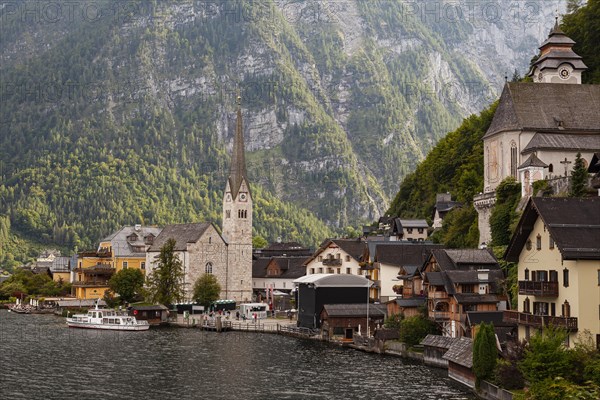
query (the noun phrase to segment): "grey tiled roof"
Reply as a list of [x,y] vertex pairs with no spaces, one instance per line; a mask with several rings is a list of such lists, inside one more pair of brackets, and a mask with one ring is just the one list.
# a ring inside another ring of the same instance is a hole
[[[360,303],[358,304],[325,304],[324,309],[330,317],[359,317],[367,315],[367,304]],[[384,317],[388,311],[384,305],[369,304],[368,311],[370,317]]]
[[600,85],[532,83],[506,83],[499,104],[489,129],[484,137],[488,137],[498,132],[514,130],[547,131],[555,131],[563,134],[558,128],[558,121],[562,121],[562,128],[566,131],[587,131],[600,132]]
[[488,294],[482,295],[474,293],[473,294],[463,293],[456,293],[453,295],[459,304],[473,304],[496,303],[502,300],[498,295],[492,294]]
[[468,368],[472,368],[473,364],[473,342],[471,338],[461,337],[451,345],[447,352],[444,354],[443,358],[449,361],[460,365]]
[[535,153],[530,155],[526,161],[521,164],[518,168],[519,170],[524,168],[531,167],[540,167],[545,168],[549,166],[546,164],[537,157]]
[[600,134],[591,135],[571,134],[549,133],[536,133],[526,146],[522,151],[522,154],[526,154],[532,152],[543,149],[555,149],[579,151],[600,151]]
[[408,298],[396,299],[396,303],[398,306],[407,308],[424,306],[427,302],[427,299],[424,297],[411,297],[413,298]]
[[[101,242],[110,242],[114,256],[119,257],[129,257],[134,256],[143,257],[148,246],[144,243],[144,238],[150,235],[158,236],[162,229],[155,227],[149,227],[143,226],[138,230],[133,226],[125,226],[102,240]],[[138,238],[134,241],[129,241],[127,238],[134,233]],[[136,247],[145,249],[143,251],[136,251]]]
[[172,238],[176,240],[175,251],[187,251],[187,243],[196,243],[212,223],[204,223],[196,223],[186,224],[170,225],[166,226],[154,240],[154,243],[148,251],[157,252],[161,249],[168,240]]
[[458,338],[447,337],[445,336],[428,334],[420,343],[425,346],[449,349],[453,343],[459,340]]
[[441,248],[442,246],[438,244],[428,243],[396,242],[387,242],[391,244],[377,245],[375,248],[375,255],[374,260],[381,263],[396,266],[421,266],[427,259],[433,248]]

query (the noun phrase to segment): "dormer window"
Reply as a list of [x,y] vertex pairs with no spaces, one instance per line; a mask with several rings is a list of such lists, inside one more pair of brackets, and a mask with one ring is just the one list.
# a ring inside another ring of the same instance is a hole
[[135,233],[133,233],[127,237],[127,239],[129,242],[133,242],[137,241],[138,237]]
[[152,234],[148,234],[144,239],[145,244],[148,245],[152,245],[154,241],[155,236]]

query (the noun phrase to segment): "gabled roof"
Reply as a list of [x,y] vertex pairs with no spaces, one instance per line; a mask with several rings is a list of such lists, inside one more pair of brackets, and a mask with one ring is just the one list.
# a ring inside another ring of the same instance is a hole
[[[145,253],[147,246],[144,240],[147,236],[151,235],[156,236],[160,234],[161,229],[157,227],[137,226],[126,226],[114,232],[100,242],[110,242],[111,244],[113,255],[117,257],[143,257]],[[129,240],[128,238],[133,236],[135,233],[135,240],[133,241]],[[143,249],[143,251],[139,251],[139,249]]]
[[[560,133],[566,131],[581,131],[600,132],[600,85],[574,84],[524,83],[511,83],[505,85],[499,104],[491,124],[484,138],[503,131],[517,131],[521,130],[555,132]],[[559,130],[558,121],[562,121],[562,130]]]
[[386,306],[374,304],[369,304],[368,309],[366,303],[359,303],[357,304],[324,304],[323,309],[329,317],[361,317],[366,316],[368,311],[369,318],[378,317],[385,317],[387,313]]
[[589,259],[600,260],[600,198],[596,197],[590,198],[555,198],[531,197],[528,202],[505,254],[505,260],[512,262],[517,262],[537,219],[541,218],[562,255],[562,259]]
[[422,228],[426,229],[430,227],[429,226],[426,220],[422,219],[400,219],[400,224],[402,228]]
[[333,244],[337,246],[346,253],[359,262],[361,261],[367,247],[367,243],[361,239],[326,239],[311,257],[305,261],[305,265],[316,258],[320,254],[328,249],[331,244]]
[[456,364],[469,368],[472,368],[473,364],[473,342],[471,338],[461,337],[451,345],[447,352],[444,354],[443,359],[445,359]]
[[462,269],[463,270],[492,269],[496,269],[500,268],[497,261],[491,253],[486,249],[433,249],[430,257],[435,257],[435,258],[441,271]]
[[546,168],[549,166],[546,164],[537,157],[535,153],[531,154],[529,158],[518,167],[518,170],[530,167],[535,167]]
[[383,245],[379,244],[375,246],[375,253],[374,260],[381,263],[396,266],[413,266],[420,267],[427,259],[432,249],[438,248],[442,248],[443,246],[439,244],[416,242],[418,243],[408,242],[388,242]]
[[187,251],[187,243],[196,243],[212,224],[207,222],[203,223],[195,223],[171,225],[166,226],[154,240],[153,245],[147,250],[150,252],[159,252],[166,242],[171,238],[176,240],[175,251]]
[[429,284],[431,286],[445,286],[445,282],[443,272],[429,272],[425,273],[425,279]]

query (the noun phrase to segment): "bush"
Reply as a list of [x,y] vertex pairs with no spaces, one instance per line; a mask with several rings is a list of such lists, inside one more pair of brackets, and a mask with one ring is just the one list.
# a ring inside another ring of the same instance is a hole
[[394,314],[387,318],[384,323],[384,328],[389,329],[400,330],[402,321],[405,317],[401,314]]
[[553,379],[549,378],[535,383],[523,394],[514,396],[514,400],[596,400],[600,398],[600,387],[592,383],[584,385],[578,385],[559,377]]
[[400,340],[410,347],[417,345],[429,334],[439,334],[439,328],[434,322],[422,316],[413,316],[404,319],[401,323],[400,334]]
[[528,345],[525,350],[524,358],[519,364],[520,369],[529,384],[534,384],[542,381],[550,377],[566,377],[570,375],[571,366],[569,359],[569,355],[564,345],[567,334],[565,330],[552,327],[547,327],[542,332],[531,337]]

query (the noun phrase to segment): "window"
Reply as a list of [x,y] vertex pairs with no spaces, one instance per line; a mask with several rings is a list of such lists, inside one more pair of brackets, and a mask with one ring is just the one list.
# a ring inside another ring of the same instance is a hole
[[525,278],[524,276],[525,281],[528,281],[529,279],[529,269],[526,268],[524,272]]
[[517,178],[517,147],[515,141],[511,142],[511,163],[510,167],[511,171],[511,175],[515,178]]
[[531,250],[532,248],[532,243],[530,239],[528,239],[526,243],[526,248],[527,250]]
[[570,317],[570,305],[568,301],[566,299],[562,306],[562,316],[565,317]]
[[350,256],[348,255],[346,255],[346,262],[350,262]]
[[145,270],[145,262],[141,262],[141,269],[144,270]]
[[123,265],[122,263],[123,269],[127,269],[128,267],[128,263],[127,261],[123,261]]
[[548,303],[544,302],[534,302],[533,305],[533,310],[535,315],[548,315],[548,311],[549,307],[548,308]]
[[556,304],[554,303],[550,303],[551,308],[550,309],[550,314],[551,316],[555,316],[556,314]]
[[311,268],[310,270],[310,274],[314,274],[315,272],[315,268]]
[[336,259],[340,260],[341,258],[341,254],[339,253],[337,253],[335,257]]
[[563,285],[564,287],[568,287],[569,285],[569,271],[566,267],[563,271]]
[[323,273],[323,268],[318,268],[318,273]]
[[283,282],[283,287],[285,290],[286,286],[286,282]]
[[536,238],[536,250],[541,250],[542,245],[541,242],[541,236],[539,233]]
[[209,239],[208,243],[211,244],[212,240],[212,237],[209,237]]
[[423,228],[418,228],[418,233],[421,234],[423,233]]
[[553,238],[550,235],[549,237],[549,249],[554,249],[555,245]]
[[554,270],[550,270],[552,271],[549,271],[549,281],[552,282],[558,282],[558,272]]
[[208,274],[212,274],[213,272],[213,264],[211,262],[207,262],[205,266],[205,273]]
[[231,218],[231,210],[226,210],[226,218]]
[[323,261],[323,257],[322,256],[318,256],[318,261],[321,262]]
[[551,164],[553,163],[549,164],[548,168],[548,172],[551,173],[553,173],[553,164]]
[[467,285],[462,285],[462,293],[474,293],[473,286],[474,285],[470,285],[466,284]]
[[346,268],[346,274],[352,274],[351,268]]
[[337,274],[340,274],[341,272],[341,268],[337,268]]
[[529,298],[526,298],[523,303],[523,312],[526,313],[530,313],[530,302]]
[[407,228],[407,233],[411,234],[413,232],[413,228]]

